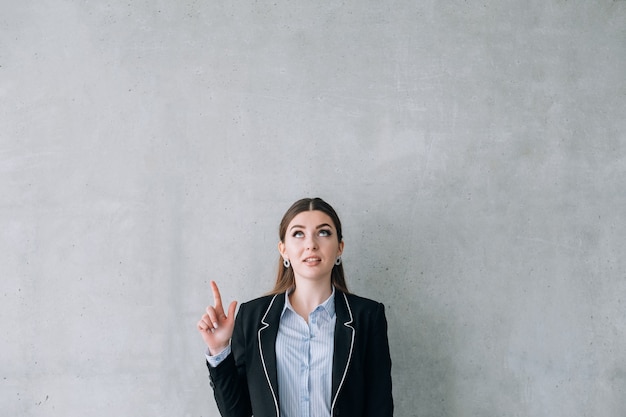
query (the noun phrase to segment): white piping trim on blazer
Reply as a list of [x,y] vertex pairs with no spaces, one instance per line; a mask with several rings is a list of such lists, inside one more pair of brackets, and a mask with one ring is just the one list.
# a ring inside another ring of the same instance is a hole
[[331,415],[333,414],[335,405],[340,392],[346,377],[348,369],[350,363],[353,350],[354,343],[355,337],[355,329],[351,325],[353,318],[349,303],[346,294],[342,293],[344,297],[349,314],[350,320],[344,323],[344,325],[352,330],[352,338],[351,342],[350,351],[344,372],[336,393],[331,406]]
[[270,381],[265,362],[262,349],[261,342],[261,331],[266,329],[270,324],[265,322],[265,319],[271,308],[278,294],[276,294],[272,299],[266,311],[261,320],[261,322],[265,327],[260,328],[258,332],[258,339],[259,351],[265,375],[272,394],[276,410],[276,416],[279,417],[279,407],[277,399],[273,388]]

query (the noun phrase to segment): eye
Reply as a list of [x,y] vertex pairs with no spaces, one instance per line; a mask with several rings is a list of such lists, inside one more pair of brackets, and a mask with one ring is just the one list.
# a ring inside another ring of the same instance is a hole
[[331,230],[327,229],[323,229],[319,231],[319,235],[323,237],[327,237],[332,235],[332,234]]
[[295,231],[292,235],[292,236],[297,238],[305,236],[303,235],[305,234],[301,231]]

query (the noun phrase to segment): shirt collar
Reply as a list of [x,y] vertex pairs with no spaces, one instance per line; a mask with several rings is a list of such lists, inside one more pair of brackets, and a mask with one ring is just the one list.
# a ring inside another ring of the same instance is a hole
[[[335,288],[336,287],[332,286],[332,292],[330,296],[321,304],[315,309],[322,307],[327,313],[330,318],[333,318],[335,314]],[[289,299],[289,294],[294,290],[290,289],[285,294],[285,301],[283,309],[280,316],[282,316],[287,309],[288,309],[295,313],[295,311],[292,306]]]

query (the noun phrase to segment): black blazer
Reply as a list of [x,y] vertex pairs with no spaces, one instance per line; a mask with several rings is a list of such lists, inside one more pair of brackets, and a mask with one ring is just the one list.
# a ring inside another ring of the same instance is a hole
[[[392,417],[393,411],[391,364],[387,333],[387,324],[383,304],[336,290],[335,295],[336,325],[335,325],[331,407],[332,417]],[[259,298],[241,305],[235,321],[235,327],[231,342],[232,353],[216,367],[209,366],[211,384],[218,407],[223,417],[279,417],[279,403],[275,345],[281,313],[285,302],[285,294],[277,294]]]

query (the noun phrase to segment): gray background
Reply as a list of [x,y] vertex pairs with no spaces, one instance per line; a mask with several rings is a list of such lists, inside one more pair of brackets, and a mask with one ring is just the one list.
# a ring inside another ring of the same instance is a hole
[[217,416],[204,365],[203,346],[194,326],[210,299],[209,280],[218,280],[226,300],[245,301],[269,290],[274,280],[278,221],[291,202],[303,196],[321,196],[334,205],[344,222],[346,247],[344,258],[351,290],[387,305],[397,416],[588,416],[623,417],[626,413],[626,221],[626,1],[399,1],[295,2],[3,0],[0,9],[0,259],[1,263],[0,412],[3,416]]

